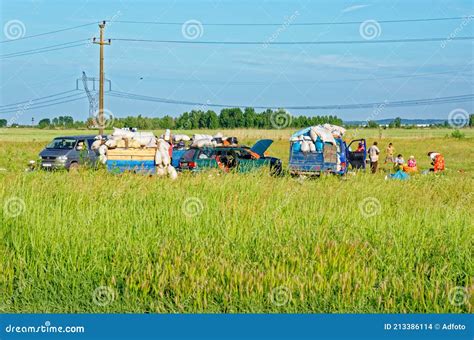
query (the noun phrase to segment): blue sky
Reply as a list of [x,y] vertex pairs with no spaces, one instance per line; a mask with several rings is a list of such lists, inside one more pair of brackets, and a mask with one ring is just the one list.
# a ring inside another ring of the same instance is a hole
[[[113,41],[111,46],[105,47],[106,58],[105,63],[106,77],[112,81],[114,90],[187,101],[262,106],[279,106],[345,104],[426,98],[474,93],[473,67],[474,41],[448,41],[443,46],[441,42],[349,45],[252,45],[178,45]],[[7,40],[6,25],[14,19],[23,23],[25,36],[106,19],[113,21],[107,25],[106,38],[122,38],[186,40],[180,25],[173,26],[119,23],[114,20],[184,22],[195,20],[203,24],[197,41],[215,40],[232,41],[294,41],[363,40],[359,25],[294,26],[290,23],[354,21],[450,17],[474,15],[474,6],[471,1],[213,1],[126,1],[22,0],[1,2],[2,40]],[[98,76],[98,45],[88,45],[79,47],[0,60],[0,106],[74,89],[83,70],[90,76]],[[334,114],[346,120],[382,119],[397,116],[408,118],[446,118],[454,108],[474,112],[473,102],[400,108],[290,111],[295,114]],[[473,36],[474,21],[446,21],[402,23],[380,23],[377,40],[426,37]],[[140,114],[154,116],[175,115],[198,107],[134,101],[106,96],[106,108],[119,117]],[[0,44],[1,55],[97,36],[98,27],[94,25],[52,35]],[[18,122],[23,123],[68,113],[78,120],[88,117],[88,104],[85,100],[19,113],[0,113],[0,118],[10,119],[13,114]],[[283,26],[218,27],[205,24],[219,22],[260,23],[281,23]],[[436,73],[425,77],[397,78],[393,77],[427,73]]]

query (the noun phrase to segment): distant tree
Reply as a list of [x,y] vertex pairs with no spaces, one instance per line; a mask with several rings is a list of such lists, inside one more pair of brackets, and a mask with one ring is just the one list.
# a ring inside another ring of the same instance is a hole
[[393,127],[398,128],[402,127],[401,126],[401,118],[399,117],[397,117],[389,124],[393,124]]
[[168,115],[165,115],[161,120],[161,126],[158,126],[165,129],[171,129],[175,128],[175,122],[173,118]]
[[249,128],[255,127],[256,113],[254,108],[246,107],[243,114],[243,123],[244,127]]
[[367,127],[370,128],[378,128],[379,126],[379,124],[373,120],[369,120],[368,122],[367,120]]
[[469,127],[473,127],[474,125],[474,114],[470,114],[469,119]]
[[6,127],[8,122],[7,121],[6,119],[0,119],[0,127]]
[[51,126],[51,120],[47,118],[46,118],[39,120],[38,127],[41,129],[43,129]]

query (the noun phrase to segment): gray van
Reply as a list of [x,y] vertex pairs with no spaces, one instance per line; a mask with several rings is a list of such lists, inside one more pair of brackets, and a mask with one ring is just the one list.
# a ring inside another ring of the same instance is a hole
[[41,159],[41,169],[77,169],[81,164],[92,165],[97,164],[98,154],[90,148],[95,139],[95,135],[81,135],[77,136],[70,136],[56,137],[40,152],[39,156]]

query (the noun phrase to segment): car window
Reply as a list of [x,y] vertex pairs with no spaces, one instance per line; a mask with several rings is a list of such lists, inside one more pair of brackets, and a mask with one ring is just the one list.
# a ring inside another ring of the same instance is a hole
[[190,149],[186,151],[180,160],[188,162],[193,161],[195,154],[197,150],[195,149]]
[[92,149],[92,145],[95,140],[93,139],[87,139],[87,145],[89,150]]
[[83,150],[86,149],[87,149],[87,147],[85,143],[85,140],[78,140],[76,147],[77,150],[78,146],[83,145]]
[[213,154],[214,153],[212,149],[203,149],[199,151],[198,159],[207,159],[212,158]]
[[76,140],[72,138],[55,138],[51,143],[46,146],[47,149],[73,149],[76,143]]
[[235,155],[240,159],[252,159],[252,155],[246,150],[242,149],[235,149]]

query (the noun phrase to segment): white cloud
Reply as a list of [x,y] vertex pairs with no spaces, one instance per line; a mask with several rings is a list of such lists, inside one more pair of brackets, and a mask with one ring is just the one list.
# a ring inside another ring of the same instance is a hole
[[346,13],[358,10],[364,8],[371,6],[366,4],[362,4],[360,5],[355,5],[344,8],[341,12],[344,13]]

